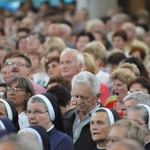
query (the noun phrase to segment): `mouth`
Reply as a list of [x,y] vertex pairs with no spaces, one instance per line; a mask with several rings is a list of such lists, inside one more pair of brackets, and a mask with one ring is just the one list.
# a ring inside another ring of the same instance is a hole
[[115,95],[118,96],[119,96],[119,92],[115,92]]
[[12,68],[11,73],[18,73],[19,72],[18,69],[13,69]]
[[7,98],[13,101],[16,99],[13,97],[9,97]]
[[99,135],[99,133],[93,133],[93,135]]
[[37,125],[39,123],[30,123],[30,125]]

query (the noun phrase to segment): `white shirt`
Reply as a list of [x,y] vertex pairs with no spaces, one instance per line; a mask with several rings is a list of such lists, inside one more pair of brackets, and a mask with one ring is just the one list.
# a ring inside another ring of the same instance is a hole
[[22,129],[29,126],[29,122],[27,116],[24,111],[20,113],[18,117],[19,117],[19,123],[20,129]]

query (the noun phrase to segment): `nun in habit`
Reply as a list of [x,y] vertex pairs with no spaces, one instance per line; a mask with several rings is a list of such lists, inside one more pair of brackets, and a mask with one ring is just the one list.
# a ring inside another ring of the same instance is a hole
[[127,119],[129,119],[133,120],[139,124],[146,132],[146,134],[144,138],[145,144],[145,150],[150,150],[150,107],[148,105],[142,104],[138,104],[134,106],[131,106],[127,111]]
[[50,145],[49,138],[45,129],[46,128],[41,127],[43,126],[36,125],[32,125],[34,126],[30,126],[26,128],[20,130],[20,131],[17,133],[22,135],[26,134],[36,137],[36,138],[40,144],[43,150],[50,150]]
[[18,113],[15,106],[13,101],[7,99],[3,100],[5,99],[0,99],[0,118],[6,118],[6,117],[10,119],[18,132],[19,128],[20,130],[18,119]]
[[49,137],[50,142],[50,146],[51,150],[73,150],[74,148],[72,139],[66,134],[64,133],[65,131],[62,118],[61,112],[59,106],[59,105],[55,96],[50,93],[45,93],[43,94],[38,94],[33,96],[28,100],[27,107],[27,115],[29,122],[30,125],[39,125],[43,126],[46,130]]
[[95,149],[93,150],[106,150],[107,138],[107,137],[109,130],[110,126],[116,121],[120,119],[121,119],[118,113],[115,109],[110,109],[101,107],[97,109],[93,114],[90,121],[90,128],[91,134],[93,141],[95,141],[97,144]]

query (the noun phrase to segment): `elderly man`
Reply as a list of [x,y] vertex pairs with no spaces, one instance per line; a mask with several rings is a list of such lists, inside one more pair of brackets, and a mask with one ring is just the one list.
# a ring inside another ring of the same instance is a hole
[[71,82],[72,79],[74,75],[75,75],[81,72],[84,68],[84,58],[82,54],[77,50],[75,49],[67,48],[63,50],[60,56],[60,63],[61,75]]
[[72,80],[72,91],[71,91],[73,99],[77,102],[76,103],[77,108],[71,110],[67,113],[64,116],[64,122],[66,129],[67,133],[72,137],[75,147],[75,150],[91,150],[95,148],[97,143],[93,142],[90,131],[90,120],[93,113],[97,108],[101,107],[101,104],[98,103],[100,96],[100,91],[99,93],[100,86],[100,82],[96,76],[89,72],[85,71],[82,72],[74,76]]

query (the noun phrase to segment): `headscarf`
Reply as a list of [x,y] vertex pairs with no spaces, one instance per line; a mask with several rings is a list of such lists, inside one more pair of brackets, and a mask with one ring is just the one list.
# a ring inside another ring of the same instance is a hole
[[35,95],[28,100],[31,101],[29,100],[35,97],[38,97],[42,99],[47,107],[50,118],[52,121],[52,122],[57,130],[62,131],[60,132],[65,132],[65,130],[64,126],[61,112],[58,102],[56,98],[53,94],[49,93],[45,93],[43,94],[39,94]]
[[5,99],[0,99],[1,102],[5,105],[8,117],[12,122],[14,125],[17,131],[18,130],[20,129],[18,121],[18,113],[15,106],[14,102],[11,100],[6,99],[4,100]]
[[9,118],[0,118],[0,125],[1,129],[5,130],[9,133],[12,133],[17,132],[17,131],[12,122]]
[[50,143],[49,138],[45,129],[45,128],[39,125],[32,125],[34,126],[30,126],[26,128],[20,130],[18,133],[27,132],[31,132],[35,134],[39,142],[42,146],[44,149],[45,150],[50,150]]
[[117,111],[116,110],[111,108],[112,109],[101,107],[97,109],[96,109],[95,113],[96,112],[99,110],[105,110],[105,111],[107,114],[110,124],[111,125],[118,120],[120,120],[121,119]]
[[142,106],[147,110],[148,114],[148,128],[150,132],[150,107],[148,105],[142,104],[138,104],[136,105]]

